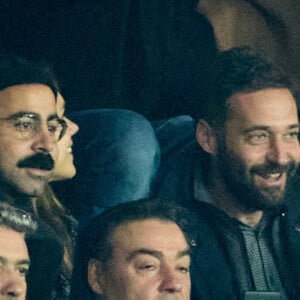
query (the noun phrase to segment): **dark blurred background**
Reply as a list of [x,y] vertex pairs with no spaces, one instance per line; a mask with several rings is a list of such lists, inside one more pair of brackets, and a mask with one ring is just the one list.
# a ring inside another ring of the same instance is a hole
[[197,1],[192,0],[178,1],[163,1],[159,0],[141,1],[124,0],[94,1],[22,1],[2,1],[0,20],[1,24],[0,45],[3,49],[35,59],[44,59],[52,63],[61,84],[68,111],[89,108],[101,108],[108,107],[132,109],[143,114],[152,119],[159,119],[183,113],[188,113],[194,100],[195,88],[201,91],[201,85],[205,78],[204,71],[205,67],[216,52],[216,45],[212,28],[209,22],[196,11]]
[[38,1],[30,0],[2,0],[0,10],[0,48],[34,59],[44,59],[52,64],[59,79],[67,104],[68,111],[90,108],[125,108],[134,110],[143,114],[150,119],[161,119],[180,114],[191,114],[195,105],[205,105],[205,69],[213,58],[218,48],[222,50],[234,46],[249,45],[264,51],[290,72],[298,83],[300,78],[299,13],[300,1],[294,0],[285,1],[241,0],[112,0],[105,1],[101,0],[51,0]]

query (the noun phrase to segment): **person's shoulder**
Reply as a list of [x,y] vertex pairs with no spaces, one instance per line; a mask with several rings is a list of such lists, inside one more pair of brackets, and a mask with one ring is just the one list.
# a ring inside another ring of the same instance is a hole
[[191,299],[195,300],[198,299],[227,299],[233,300],[235,292],[234,276],[221,242],[219,241],[218,237],[210,223],[204,215],[211,212],[203,207],[199,207],[197,213],[197,224],[196,222],[197,230],[196,245],[193,250],[192,266],[191,270],[192,284],[192,295]]
[[44,300],[51,299],[51,294],[55,286],[58,276],[61,271],[64,249],[57,235],[51,227],[44,221],[40,218],[37,218],[38,226],[37,230],[26,238],[26,242],[30,258],[30,267],[27,279],[28,285],[28,299],[42,299]]
[[289,261],[291,262],[291,266],[293,271],[293,276],[295,284],[295,288],[296,290],[295,294],[298,295],[300,294],[300,213],[299,206],[296,210],[291,207],[287,207],[287,211],[281,216],[283,221],[281,224],[283,225],[283,228],[280,228],[280,233],[285,245],[284,247],[286,252],[288,253]]

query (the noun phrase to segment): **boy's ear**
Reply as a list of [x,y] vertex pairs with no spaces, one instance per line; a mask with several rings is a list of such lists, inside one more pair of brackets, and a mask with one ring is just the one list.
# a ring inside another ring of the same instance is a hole
[[196,133],[196,138],[198,143],[203,150],[210,154],[215,155],[217,151],[217,138],[215,130],[203,119],[200,119],[197,124]]
[[90,259],[90,260],[88,264],[88,282],[90,287],[94,293],[101,296],[102,295],[103,295],[104,280],[103,277],[103,263],[96,259]]

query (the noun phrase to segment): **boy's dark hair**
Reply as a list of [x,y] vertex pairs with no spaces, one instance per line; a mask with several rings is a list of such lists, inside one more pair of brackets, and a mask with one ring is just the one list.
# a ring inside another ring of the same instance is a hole
[[247,47],[242,48],[234,48],[219,53],[211,65],[208,71],[208,81],[206,93],[206,107],[202,112],[198,112],[196,107],[193,117],[197,120],[203,118],[213,126],[222,126],[226,120],[228,109],[228,98],[237,93],[242,92],[253,92],[269,88],[287,88],[293,93],[291,81],[287,75],[275,64],[261,54]]

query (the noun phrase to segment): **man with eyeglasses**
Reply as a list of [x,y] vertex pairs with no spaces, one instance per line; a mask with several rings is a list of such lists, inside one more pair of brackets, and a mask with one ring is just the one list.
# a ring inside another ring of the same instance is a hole
[[1,189],[14,198],[24,197],[22,196],[34,197],[41,194],[54,166],[54,161],[56,154],[56,142],[64,135],[65,125],[58,117],[56,113],[56,96],[57,90],[53,79],[47,69],[40,68],[21,61],[23,59],[1,54],[0,59],[0,68],[2,76],[0,83],[0,181]]
[[0,203],[0,300],[9,300],[14,299],[25,300],[27,287],[26,278],[26,274],[28,273],[30,266],[30,260],[27,247],[25,241],[25,236],[28,236],[36,230],[37,224],[30,214],[23,210],[18,209],[5,203]]
[[[14,207],[33,213],[37,197],[43,195],[46,185],[54,167],[54,162],[57,156],[57,143],[64,135],[66,128],[66,123],[58,117],[56,110],[56,96],[58,91],[56,80],[51,70],[45,65],[29,61],[16,55],[0,54],[0,174],[0,203],[8,203]],[[49,298],[61,268],[63,256],[63,248],[57,235],[42,217],[37,217],[38,229],[26,240],[33,270],[27,276],[29,291],[37,289],[41,290],[41,299],[45,300]],[[36,300],[37,298],[28,291],[27,300]]]

